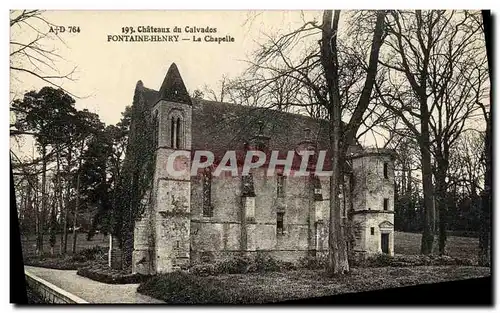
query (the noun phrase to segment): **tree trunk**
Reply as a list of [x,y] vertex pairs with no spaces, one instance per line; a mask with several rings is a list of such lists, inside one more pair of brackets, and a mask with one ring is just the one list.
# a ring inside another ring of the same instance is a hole
[[84,148],[85,141],[83,140],[82,139],[81,145],[80,154],[78,162],[77,182],[76,189],[76,198],[74,214],[73,224],[73,240],[72,251],[74,255],[76,251],[77,237],[77,231],[76,231],[78,215],[80,198],[80,177],[81,173],[80,172],[82,165],[83,152]]
[[[422,175],[424,203],[424,214],[423,231],[421,245],[421,253],[425,255],[431,254],[433,249],[434,233],[435,226],[434,223],[435,215],[433,182],[432,181],[432,174],[431,155],[429,149],[429,134],[427,130],[427,136],[423,135],[426,134],[422,131],[423,143],[420,148],[422,156]],[[429,125],[423,122],[422,123],[422,128],[426,128],[423,125]],[[425,144],[425,139],[427,139],[427,144]]]
[[40,208],[39,199],[39,182],[38,175],[34,174],[34,180],[33,184],[35,187],[33,191],[33,202],[32,202],[34,214],[35,214],[35,226],[36,246],[36,254],[38,255],[39,251],[38,250],[39,243],[38,240],[38,235],[40,231],[40,211],[39,206]]
[[332,10],[326,10],[323,16],[323,23],[321,53],[321,58],[329,91],[330,144],[330,148],[332,161],[332,175],[330,178],[330,211],[329,224],[328,257],[327,272],[330,276],[347,273],[349,269],[347,247],[342,218],[341,213],[341,208],[339,196],[339,188],[342,178],[341,168],[342,162],[340,158],[341,145],[340,141],[341,137],[340,129],[341,119],[341,112],[338,82],[338,60],[336,40],[340,15],[340,11],[336,10],[332,20]]
[[437,165],[437,169],[435,177],[436,179],[436,197],[438,209],[439,219],[439,255],[446,255],[446,244],[447,236],[446,232],[447,224],[447,216],[448,206],[447,199],[448,201],[446,186],[446,177],[447,167],[444,159],[438,157],[436,161]]
[[39,213],[37,235],[36,254],[40,257],[43,253],[43,234],[45,226],[44,223],[44,215],[46,211],[46,171],[47,167],[46,154],[46,147],[44,144],[42,147],[42,177],[41,200],[41,212]]
[[[491,266],[491,233],[492,225],[491,221],[492,189],[492,158],[491,133],[492,129],[491,108],[489,114],[484,112],[486,123],[485,146],[485,165],[484,191],[482,195],[481,216],[481,224],[479,236],[479,247],[478,264],[482,266]],[[483,23],[484,27],[486,47],[488,62],[488,67],[490,82],[492,77],[491,73],[492,69],[491,52],[491,20],[490,13],[486,11],[482,11]],[[489,95],[490,101],[490,109],[493,105],[493,100],[492,93],[491,90]]]
[[29,231],[30,230],[31,230],[33,214],[32,197],[32,188],[33,188],[32,184],[31,175],[28,175],[27,180],[28,178],[28,182],[26,186],[26,217],[23,221],[22,227],[23,225],[22,231],[26,239],[27,237],[28,239]]
[[53,257],[54,253],[54,249],[56,240],[56,221],[57,199],[57,192],[54,192],[53,196],[51,200],[50,210],[48,218],[49,218],[49,238],[50,252]]
[[[63,219],[63,191],[62,184],[60,176],[60,147],[57,147],[56,158],[56,176],[57,190],[56,199],[57,207],[59,208],[60,218],[61,223],[58,225],[62,225]],[[63,239],[62,232],[60,238],[59,250],[59,254],[62,254],[63,250]]]
[[[68,219],[69,211],[70,199],[70,195],[71,187],[70,180],[67,180],[66,192],[66,196],[64,212],[64,218],[63,229],[62,240],[64,240],[63,246],[62,253],[65,254],[67,253],[68,233]],[[68,147],[67,164],[68,162],[67,175],[71,174],[70,173],[71,167],[71,147]]]
[[478,264],[482,266],[491,266],[491,260],[491,207],[492,201],[491,197],[492,183],[492,177],[491,132],[491,113],[490,113],[487,120],[485,140],[485,161],[486,165],[485,174],[484,190],[482,195],[481,214],[481,225],[479,235],[479,247]]
[[73,236],[72,253],[74,254],[76,253],[77,235],[77,231],[76,231],[78,215],[79,208],[80,188],[80,171],[78,170],[77,178],[76,193],[76,198],[74,214],[73,223]]

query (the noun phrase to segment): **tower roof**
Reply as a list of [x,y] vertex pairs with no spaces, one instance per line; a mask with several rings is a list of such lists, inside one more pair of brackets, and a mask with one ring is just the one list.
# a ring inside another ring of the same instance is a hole
[[164,80],[159,91],[157,101],[162,100],[188,104],[191,105],[191,99],[182,79],[178,69],[175,63],[172,63],[168,70]]

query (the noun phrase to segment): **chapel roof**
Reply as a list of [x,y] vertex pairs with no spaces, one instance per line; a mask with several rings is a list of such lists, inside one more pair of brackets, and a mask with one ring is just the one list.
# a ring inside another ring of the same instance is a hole
[[[269,137],[268,149],[279,151],[280,159],[286,157],[288,151],[294,151],[305,138],[305,130],[308,129],[308,138],[315,143],[317,150],[328,150],[329,144],[329,124],[327,120],[317,119],[304,115],[280,111],[271,108],[247,106],[231,103],[212,101],[201,99],[192,99],[189,95],[183,82],[177,66],[173,63],[169,69],[159,91],[145,87],[142,83],[138,86],[142,92],[146,105],[151,108],[161,99],[184,103],[192,105],[192,125],[191,129],[192,145],[192,150],[208,150],[214,153],[216,160],[220,160],[225,153],[232,150],[243,151],[244,146],[259,134]],[[325,165],[328,169],[330,158],[327,153],[325,160]],[[355,147],[361,149],[360,145],[356,142]],[[171,90],[178,90],[177,94]]]
[[191,99],[187,90],[177,67],[175,63],[172,63],[168,70],[163,82],[157,95],[156,101],[163,100],[181,103],[191,104]]

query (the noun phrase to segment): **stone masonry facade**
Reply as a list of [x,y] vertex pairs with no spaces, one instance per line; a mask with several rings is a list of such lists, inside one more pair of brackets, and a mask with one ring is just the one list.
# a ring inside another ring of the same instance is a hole
[[[329,177],[311,175],[302,177],[286,176],[278,167],[274,176],[266,176],[267,165],[252,170],[249,175],[212,177],[211,168],[198,171],[197,175],[172,176],[167,170],[167,159],[175,151],[183,150],[190,154],[197,150],[209,150],[214,152],[217,162],[225,151],[234,150],[244,152],[250,149],[290,151],[311,147],[324,150],[328,144],[328,124],[305,116],[262,109],[253,109],[235,104],[220,103],[190,98],[176,65],[172,64],[159,91],[146,88],[139,82],[136,89],[150,108],[156,126],[156,168],[152,185],[153,199],[142,217],[136,221],[134,234],[133,273],[149,274],[173,271],[187,265],[265,252],[276,259],[295,262],[304,257],[328,252]],[[364,149],[357,143],[353,143],[344,170],[346,183],[341,187],[342,215],[354,225],[355,243],[352,249],[358,254],[394,253],[394,172],[392,151],[377,149]],[[184,166],[190,166],[190,160],[186,157]]]

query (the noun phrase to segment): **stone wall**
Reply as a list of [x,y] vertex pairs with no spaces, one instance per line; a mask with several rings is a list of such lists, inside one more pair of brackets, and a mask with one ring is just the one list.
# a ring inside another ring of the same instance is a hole
[[156,272],[171,271],[189,264],[190,238],[190,181],[160,180],[158,189],[156,210],[155,215],[155,236],[156,240],[155,249]]
[[[378,151],[367,149],[359,155],[353,157],[352,161],[353,169],[353,222],[359,230],[355,237],[356,238],[355,251],[363,252],[369,254],[382,253],[381,240],[381,234],[385,233],[389,234],[389,255],[394,253],[394,166],[392,155],[384,151]],[[384,163],[387,163],[387,177],[384,177]],[[387,207],[384,209],[384,199],[387,199]]]
[[[328,236],[327,228],[329,215],[328,197],[329,177],[321,177],[322,185],[323,201],[313,201],[310,177],[285,177],[284,198],[277,198],[277,180],[276,176],[269,177],[265,175],[267,169],[263,168],[253,171],[255,194],[254,202],[246,202],[254,206],[249,212],[254,214],[250,217],[246,216],[243,201],[248,201],[241,197],[241,177],[222,176],[213,178],[211,198],[213,207],[213,217],[203,217],[202,179],[200,175],[191,179],[191,253],[192,263],[200,262],[203,258],[210,259],[222,259],[243,253],[252,254],[258,252],[265,252],[279,259],[291,261],[296,261],[305,256],[312,250],[327,250]],[[277,212],[283,212],[283,233],[277,233]]]
[[[389,254],[394,255],[394,233],[393,229],[394,215],[392,212],[387,213],[381,212],[374,212],[372,213],[358,214],[354,215],[354,222],[359,223],[361,228],[359,236],[356,241],[355,251],[360,251],[372,254],[382,253],[381,244],[381,233],[389,233]],[[372,227],[373,229],[373,235],[372,232]]]
[[132,272],[147,275],[154,273],[153,263],[154,253],[154,244],[152,235],[151,222],[151,218],[150,214],[145,214],[143,217],[135,222],[134,233],[134,249],[132,255]]
[[34,292],[40,296],[45,303],[64,304],[87,304],[88,302],[56,286],[33,274],[28,271],[25,271],[25,276],[27,285],[32,288]]
[[[155,184],[155,196],[151,219],[153,224],[154,243],[150,245],[154,247],[152,266],[155,272],[168,272],[186,267],[190,264],[191,190],[190,163],[192,110],[190,105],[161,100],[153,107],[152,115],[159,114],[158,145],[156,155]],[[184,156],[176,158],[174,169],[184,172],[179,176],[168,170],[168,157],[179,151],[184,152]],[[171,137],[172,118],[176,121],[180,119],[180,131],[178,136],[173,136],[174,140],[179,139],[179,144],[174,151],[172,144]]]

